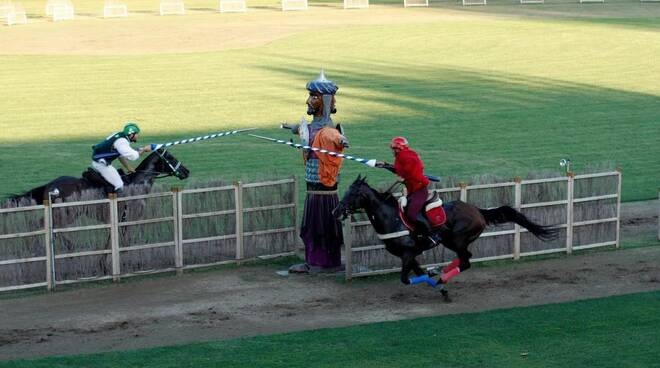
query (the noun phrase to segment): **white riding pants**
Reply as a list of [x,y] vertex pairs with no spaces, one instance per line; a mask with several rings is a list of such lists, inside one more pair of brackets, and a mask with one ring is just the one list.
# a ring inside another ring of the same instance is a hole
[[107,165],[104,160],[100,160],[100,162],[92,161],[92,167],[96,170],[101,174],[103,178],[113,185],[115,190],[119,190],[123,188],[124,184],[116,168],[111,165]]

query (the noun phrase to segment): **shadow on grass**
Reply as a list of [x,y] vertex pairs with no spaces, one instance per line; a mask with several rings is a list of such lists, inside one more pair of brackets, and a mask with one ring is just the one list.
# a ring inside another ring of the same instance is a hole
[[[565,156],[575,158],[577,172],[590,165],[612,162],[624,168],[624,199],[655,198],[655,184],[660,181],[659,147],[653,142],[660,132],[656,117],[660,113],[659,96],[549,79],[453,68],[426,68],[410,64],[391,65],[384,61],[381,65],[348,61],[333,65],[325,74],[339,83],[337,122],[342,122],[340,114],[344,101],[349,100],[360,111],[354,112],[359,123],[345,122],[351,139],[364,155],[372,153],[381,159],[391,136],[406,135],[421,153],[429,172],[441,175],[469,171],[473,173],[519,174],[522,167],[544,169],[555,168],[558,160]],[[278,66],[281,62],[262,67],[268,71],[287,75],[282,80],[296,79],[314,60],[297,60],[298,65]],[[349,173],[356,175],[362,167],[345,165]],[[388,109],[386,113],[380,113],[378,105]],[[516,172],[505,169],[516,167]]]
[[[343,122],[352,145],[350,153],[364,158],[392,159],[386,144],[392,136],[405,135],[420,153],[429,172],[435,175],[463,177],[486,173],[502,176],[524,176],[531,171],[557,169],[559,159],[570,157],[577,173],[589,166],[614,163],[624,169],[623,200],[655,199],[657,184],[660,180],[660,148],[657,144],[660,128],[656,118],[660,115],[660,96],[511,73],[491,73],[477,70],[425,66],[430,62],[422,59],[419,64],[382,62],[376,63],[349,60],[335,62],[327,70],[328,77],[339,83],[337,122]],[[231,181],[246,177],[302,174],[300,155],[291,149],[243,135],[174,148],[177,158],[191,170],[191,179],[223,179]],[[0,155],[22,157],[29,161],[30,170],[17,172],[3,181],[2,194],[25,191],[61,175],[79,175],[89,164],[90,146],[99,136],[75,141],[4,144],[0,147]],[[305,96],[304,80],[316,75],[318,60],[311,58],[291,58],[286,54],[269,53],[254,67],[275,76],[268,88],[289,89],[292,83],[300,85],[301,102]],[[149,140],[161,142],[210,133],[190,130],[177,136],[148,133]],[[361,165],[345,163],[342,176],[349,180],[367,170]],[[293,135],[275,128],[279,123],[273,123],[271,128],[260,129],[260,134],[287,139]],[[369,170],[373,182],[394,180],[392,176],[377,170]],[[281,102],[268,100],[263,110],[268,111]],[[1,172],[12,171],[7,161],[0,164]],[[344,121],[344,110],[352,117],[350,121]],[[305,112],[302,101],[298,117]]]

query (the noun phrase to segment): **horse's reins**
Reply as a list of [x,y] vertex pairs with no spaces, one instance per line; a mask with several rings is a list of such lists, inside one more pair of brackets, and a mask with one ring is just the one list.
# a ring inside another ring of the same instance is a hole
[[393,196],[393,192],[391,192],[395,187],[402,184],[404,182],[400,181],[397,181],[389,187],[385,192],[387,195],[384,200],[386,200]]
[[[135,173],[139,172],[144,173],[153,173],[157,174],[155,178],[155,179],[166,178],[164,177],[174,176],[177,172],[181,165],[180,161],[177,162],[176,166],[174,166],[169,162],[170,161],[163,156],[165,155],[160,153],[161,152],[156,151],[156,152],[161,159],[169,166],[172,171],[172,172],[160,175],[161,173],[162,172],[151,170],[136,170]],[[163,150],[163,154],[166,151],[164,150]],[[131,175],[129,174],[127,175],[123,175],[126,176]]]
[[[397,181],[389,187],[384,193],[387,193],[387,196],[383,199],[385,200],[389,199],[393,194],[391,191],[397,186],[403,183],[402,181]],[[347,210],[348,213],[352,214],[356,212],[357,211],[349,207]]]
[[172,165],[169,161],[169,160],[164,157],[164,152],[165,154],[166,150],[163,150],[163,154],[162,154],[157,150],[156,152],[163,161],[169,166],[172,171],[172,172],[167,175],[163,176],[164,177],[175,175],[175,173],[177,173],[180,166],[181,166],[181,162],[179,161],[177,161],[176,167],[172,166]]

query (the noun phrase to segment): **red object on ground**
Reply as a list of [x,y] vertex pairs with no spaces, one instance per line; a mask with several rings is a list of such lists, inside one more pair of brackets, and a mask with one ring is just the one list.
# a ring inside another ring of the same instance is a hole
[[460,259],[456,258],[457,259],[452,260],[452,262],[443,268],[442,272],[445,273],[445,274],[454,269],[460,264]]
[[443,283],[445,283],[460,273],[460,269],[459,267],[455,267],[447,273],[442,275],[442,277],[441,278]]

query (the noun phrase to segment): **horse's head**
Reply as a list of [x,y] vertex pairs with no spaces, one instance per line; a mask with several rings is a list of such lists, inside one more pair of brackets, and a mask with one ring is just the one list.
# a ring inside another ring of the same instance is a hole
[[338,220],[342,221],[359,209],[363,208],[372,190],[366,182],[366,177],[362,178],[360,174],[355,181],[351,185],[346,192],[344,196],[332,213]]
[[163,149],[156,150],[152,155],[156,155],[159,159],[155,162],[154,171],[165,174],[174,176],[182,180],[188,178],[190,172],[186,167],[182,165],[180,161],[167,151]]

